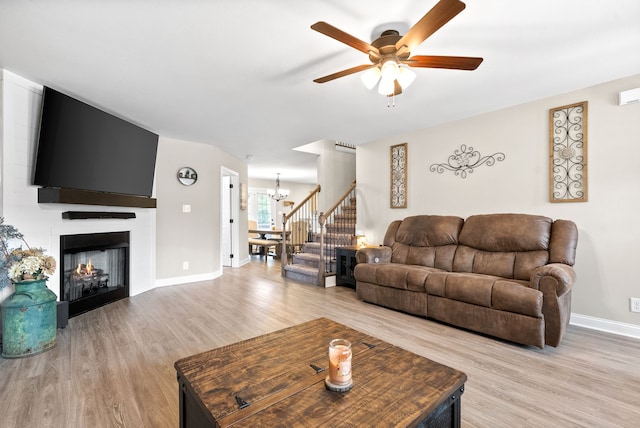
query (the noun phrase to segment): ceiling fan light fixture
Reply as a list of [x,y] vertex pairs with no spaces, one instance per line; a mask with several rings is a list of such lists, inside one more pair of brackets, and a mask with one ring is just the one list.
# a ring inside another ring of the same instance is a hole
[[379,38],[377,29],[371,43],[363,41],[323,21],[317,22],[310,27],[316,31],[347,45],[367,55],[370,63],[349,68],[314,80],[317,83],[323,83],[359,72],[366,72],[361,75],[362,83],[371,90],[379,81],[377,92],[393,100],[412,84],[416,77],[414,68],[440,68],[456,70],[475,70],[484,58],[453,56],[429,55],[412,55],[412,51],[434,33],[465,9],[465,4],[459,0],[439,0],[417,23],[402,33],[395,29],[387,29],[381,32]]
[[406,89],[408,87],[412,84],[416,77],[416,73],[408,67],[404,66],[400,66],[399,69],[397,80],[400,85],[402,89]]
[[383,62],[381,69],[381,76],[380,83],[378,89],[379,94],[386,96],[395,92],[395,82],[398,77],[399,71],[399,66],[397,62],[393,59],[388,59]]
[[375,67],[371,68],[365,72],[361,75],[361,79],[366,88],[370,90],[374,88],[380,79],[381,75],[380,67]]
[[390,95],[388,94],[393,94],[395,89],[395,79],[391,78],[385,78],[385,76],[383,76],[380,81],[380,83],[378,87],[378,93],[385,96]]
[[382,64],[381,69],[381,75],[383,80],[391,80],[393,83],[393,80],[397,79],[399,72],[399,66],[396,61],[392,59],[388,59]]

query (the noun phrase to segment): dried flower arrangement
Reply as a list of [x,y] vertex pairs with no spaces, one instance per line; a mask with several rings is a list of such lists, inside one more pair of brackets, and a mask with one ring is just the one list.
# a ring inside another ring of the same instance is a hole
[[[0,217],[0,289],[9,285],[11,281],[16,282],[30,280],[46,279],[48,275],[53,274],[56,268],[56,261],[52,256],[46,255],[44,249],[29,246],[24,237],[15,227],[4,223],[4,218]],[[21,243],[16,247],[11,247],[12,241],[18,241]],[[23,243],[26,249],[23,249]]]

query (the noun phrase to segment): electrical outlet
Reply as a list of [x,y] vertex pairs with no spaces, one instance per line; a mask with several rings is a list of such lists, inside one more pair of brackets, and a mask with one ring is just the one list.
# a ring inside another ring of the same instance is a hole
[[182,207],[183,214],[184,213],[190,213],[191,211],[191,205],[185,204]]
[[632,312],[636,312],[640,313],[640,298],[635,298],[631,297],[630,300],[630,311]]
[[188,270],[189,268],[189,262],[187,261],[183,261],[183,270]]

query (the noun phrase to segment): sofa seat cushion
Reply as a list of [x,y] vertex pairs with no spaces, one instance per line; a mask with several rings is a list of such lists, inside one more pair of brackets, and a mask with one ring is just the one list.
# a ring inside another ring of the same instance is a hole
[[425,283],[428,277],[433,273],[444,272],[439,269],[422,266],[393,263],[378,264],[374,263],[364,263],[355,265],[354,274],[357,281],[366,282],[383,286],[400,289],[419,292],[425,292]]
[[504,281],[497,281],[494,285],[492,295],[492,306],[494,309],[541,318],[543,317],[542,309],[543,303],[543,292],[512,281]]
[[527,286],[528,281],[506,280],[500,277],[478,274],[466,273],[434,272],[427,278],[425,286],[427,294],[476,305],[535,317],[542,317],[542,293]]

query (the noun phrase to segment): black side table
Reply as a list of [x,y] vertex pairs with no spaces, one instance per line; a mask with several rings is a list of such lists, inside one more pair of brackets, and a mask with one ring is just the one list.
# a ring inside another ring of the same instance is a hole
[[356,254],[358,247],[354,245],[350,246],[338,247],[335,248],[336,260],[336,285],[346,286],[355,289],[356,287],[356,281],[353,274],[353,271],[357,263]]

